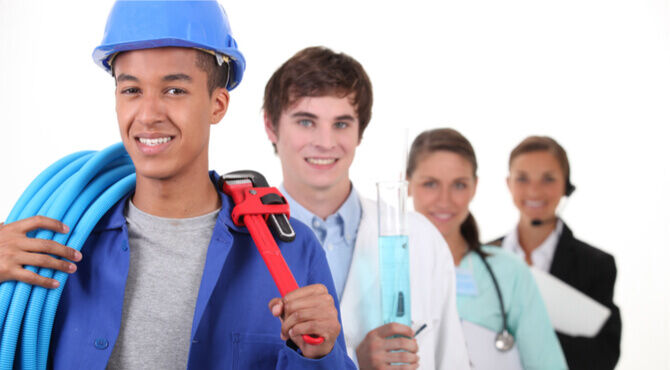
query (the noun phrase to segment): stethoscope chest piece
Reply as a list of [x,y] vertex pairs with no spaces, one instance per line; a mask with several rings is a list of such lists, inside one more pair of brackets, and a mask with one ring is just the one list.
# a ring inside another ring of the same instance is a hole
[[514,345],[514,338],[507,330],[503,330],[496,335],[495,342],[495,348],[502,352],[505,352],[511,349]]

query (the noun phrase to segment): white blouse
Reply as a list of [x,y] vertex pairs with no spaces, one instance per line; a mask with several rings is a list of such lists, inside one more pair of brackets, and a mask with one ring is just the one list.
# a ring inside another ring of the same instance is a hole
[[[545,272],[549,272],[553,259],[554,253],[558,243],[563,227],[563,223],[559,218],[555,228],[551,233],[542,243],[542,244],[531,253],[531,260],[533,266]],[[519,243],[518,232],[518,228],[514,227],[504,238],[502,242],[502,248],[509,251],[525,260],[525,253]]]

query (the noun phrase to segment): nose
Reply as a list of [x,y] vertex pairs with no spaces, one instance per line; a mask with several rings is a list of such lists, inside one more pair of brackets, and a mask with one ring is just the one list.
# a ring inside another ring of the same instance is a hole
[[538,181],[532,181],[527,188],[527,194],[532,197],[535,196],[540,195],[542,191],[541,185],[543,185]]
[[442,206],[445,207],[451,204],[452,199],[451,194],[451,192],[448,186],[443,186],[438,189],[438,192],[436,202],[438,206]]
[[163,104],[160,99],[156,94],[145,94],[141,100],[136,117],[136,121],[141,124],[146,125],[150,125],[155,124],[160,122],[164,119],[165,113]]
[[315,131],[313,142],[314,145],[322,149],[328,150],[334,148],[336,140],[332,128],[327,125],[320,125]]

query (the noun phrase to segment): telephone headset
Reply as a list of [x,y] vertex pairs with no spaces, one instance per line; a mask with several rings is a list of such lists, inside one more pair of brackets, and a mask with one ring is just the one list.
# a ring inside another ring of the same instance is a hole
[[[565,190],[564,196],[568,197],[576,190],[576,186],[570,181],[569,171],[568,170],[568,175],[566,179]],[[555,219],[555,216],[549,219],[535,219],[531,220],[531,226],[535,226],[536,227],[552,221]]]

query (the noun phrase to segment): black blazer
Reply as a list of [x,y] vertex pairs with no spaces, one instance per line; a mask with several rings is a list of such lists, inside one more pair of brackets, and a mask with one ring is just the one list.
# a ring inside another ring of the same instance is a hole
[[[622,325],[619,310],[613,301],[613,294],[617,271],[615,261],[612,255],[591,246],[575,238],[571,230],[564,224],[555,252],[550,269],[551,274],[609,308],[612,313],[599,333],[593,338],[570,336],[557,332],[566,359],[570,370],[586,370],[613,369],[618,361],[620,354],[620,344]],[[499,238],[490,244],[501,246],[503,238]]]

